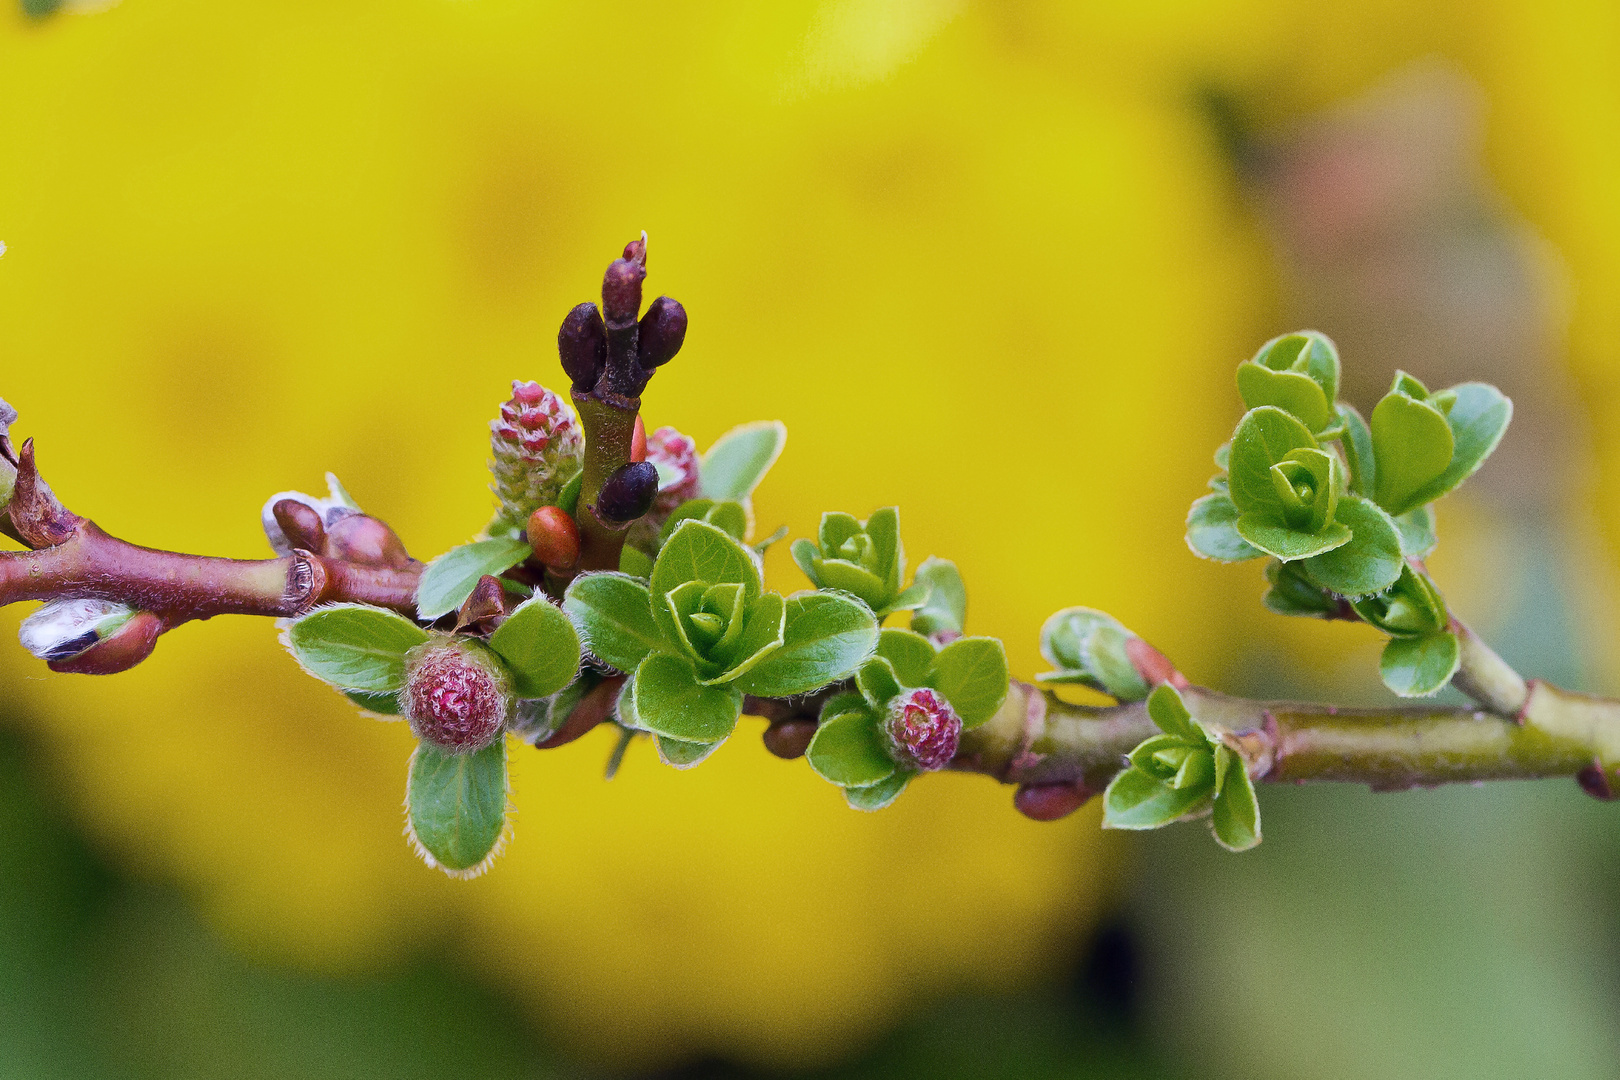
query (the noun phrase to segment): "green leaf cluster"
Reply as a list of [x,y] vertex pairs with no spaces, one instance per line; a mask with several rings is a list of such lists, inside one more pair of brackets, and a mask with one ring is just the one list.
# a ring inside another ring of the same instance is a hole
[[[507,784],[504,738],[472,753],[456,753],[422,742],[412,757],[407,788],[408,832],[423,858],[454,876],[475,876],[489,864],[504,828]],[[367,711],[382,717],[403,714],[407,653],[431,641],[435,635],[395,612],[356,603],[321,607],[285,625],[283,641],[305,671],[335,687]],[[575,681],[581,655],[578,637],[568,616],[541,596],[520,604],[485,642],[460,637],[464,647],[482,650],[505,671],[518,698],[550,703]]]
[[819,727],[805,754],[815,773],[844,789],[846,800],[855,809],[876,810],[891,804],[917,773],[901,767],[889,747],[883,728],[891,701],[910,689],[930,688],[946,699],[961,721],[964,732],[979,726],[995,715],[1008,693],[1009,669],[1001,641],[986,637],[962,637],[940,648],[916,631],[888,628],[881,631],[874,654],[856,672],[856,691],[834,695],[823,707]]
[[906,564],[900,533],[897,507],[880,508],[864,522],[847,513],[829,512],[822,515],[817,542],[802,538],[794,541],[790,550],[797,565],[818,589],[838,590],[853,595],[867,605],[880,621],[896,611],[920,609],[928,600],[930,590],[927,582],[916,582],[902,590]]
[[1387,687],[1402,697],[1430,696],[1446,686],[1461,662],[1460,640],[1450,627],[1450,618],[1444,601],[1429,575],[1406,566],[1396,584],[1384,593],[1352,601],[1355,611],[1365,622],[1390,635],[1380,659],[1380,676]]
[[1161,733],[1142,742],[1129,755],[1127,767],[1113,778],[1104,794],[1104,827],[1136,830],[1155,829],[1176,821],[1209,816],[1212,832],[1219,845],[1233,851],[1245,851],[1261,843],[1261,829],[1256,795],[1243,758],[1212,731],[1193,719],[1179,693],[1168,685],[1160,685],[1147,697],[1147,712]]
[[623,573],[584,574],[571,584],[562,603],[593,655],[629,676],[618,699],[621,723],[654,734],[665,760],[682,765],[696,764],[730,735],[740,714],[745,693],[775,698],[807,693],[851,674],[871,655],[879,637],[876,621],[865,605],[838,593],[817,592],[786,597],[764,590],[757,557],[732,534],[711,522],[689,517],[676,524],[644,581]]
[[1040,653],[1056,670],[1036,675],[1037,682],[1049,685],[1081,684],[1102,691],[1121,701],[1134,701],[1146,697],[1151,689],[1127,654],[1129,643],[1138,637],[1107,613],[1084,607],[1069,607],[1054,613],[1043,625],[1040,637]]

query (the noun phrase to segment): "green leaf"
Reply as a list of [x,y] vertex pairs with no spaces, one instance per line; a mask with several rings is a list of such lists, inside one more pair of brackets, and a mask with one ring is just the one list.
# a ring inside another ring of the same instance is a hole
[[1274,371],[1253,361],[1240,364],[1237,370],[1237,386],[1246,408],[1251,409],[1263,406],[1275,406],[1293,415],[1313,431],[1325,429],[1334,416],[1329,401],[1318,384],[1305,374],[1291,371]]
[[812,769],[823,778],[844,787],[863,787],[875,784],[893,775],[897,767],[885,748],[876,715],[865,711],[844,712],[820,723],[806,753],[806,758]]
[[747,511],[740,502],[727,500],[718,502],[705,513],[704,520],[718,527],[739,541],[745,539],[749,521]]
[[875,611],[886,611],[891,592],[879,574],[845,560],[816,558],[813,562],[812,580],[819,588],[843,591],[858,597]]
[[931,590],[927,583],[915,580],[912,585],[903,590],[894,596],[885,607],[885,615],[899,611],[911,611],[922,607],[926,602],[930,594]]
[[1188,787],[1177,789],[1138,768],[1128,768],[1116,775],[1105,790],[1103,827],[1134,830],[1155,829],[1178,820],[1193,811],[1210,798],[1210,788]]
[[718,500],[746,501],[779,456],[786,440],[786,426],[779,421],[763,421],[741,425],[724,434],[703,456],[699,472],[701,492],[704,496]]
[[398,716],[402,714],[397,693],[357,691],[343,691],[345,697],[365,711],[381,716]]
[[574,475],[562,488],[559,493],[556,505],[566,513],[573,516],[576,512],[583,481],[583,471],[581,470]]
[[856,686],[871,708],[882,711],[889,701],[900,693],[902,689],[889,662],[883,658],[874,656],[861,665],[855,675]]
[[802,593],[786,599],[783,644],[734,683],[741,691],[763,697],[779,697],[811,692],[829,683],[848,677],[871,655],[878,641],[878,628],[872,613],[857,600],[831,593]]
[[1345,403],[1338,403],[1337,411],[1346,432],[1339,441],[1344,451],[1350,475],[1351,491],[1370,499],[1374,493],[1376,470],[1371,433],[1366,422],[1354,407]]
[[1460,646],[1455,634],[1448,631],[1417,637],[1394,637],[1387,642],[1380,660],[1380,674],[1384,683],[1391,691],[1403,697],[1420,697],[1432,695],[1447,685],[1460,664]]
[[1247,542],[1236,530],[1238,511],[1228,495],[1217,493],[1201,497],[1193,502],[1186,520],[1186,541],[1190,549],[1199,556],[1225,562],[1236,562],[1262,557],[1266,554]]
[[1354,608],[1365,622],[1386,633],[1396,636],[1421,636],[1446,630],[1449,626],[1449,616],[1443,599],[1431,579],[1408,564],[1404,567],[1398,580],[1386,591],[1352,601]]
[[1083,640],[1081,645],[1084,669],[1093,676],[1097,687],[1120,701],[1140,700],[1148,694],[1150,688],[1130,658],[1128,648],[1135,635],[1121,626],[1099,626]]
[[859,787],[845,787],[843,791],[847,804],[853,809],[871,812],[883,809],[893,802],[917,774],[909,771],[899,770],[886,779],[873,784]]
[[678,740],[655,734],[654,741],[661,760],[665,763],[677,769],[686,769],[694,767],[707,759],[725,740],[704,743]]
[[411,759],[407,789],[409,835],[420,856],[455,877],[474,877],[486,868],[504,829],[508,790],[505,739],[499,739],[486,748],[467,754],[452,754],[426,743],[420,744]]
[[1264,406],[1245,413],[1234,434],[1230,450],[1229,493],[1240,513],[1263,513],[1280,521],[1286,508],[1272,478],[1271,468],[1297,449],[1318,447],[1317,441],[1297,418],[1272,406]]
[[1211,828],[1218,843],[1229,851],[1237,852],[1249,850],[1261,842],[1260,819],[1255,791],[1242,760],[1226,746],[1217,748],[1217,792],[1213,804]]
[[888,659],[900,682],[908,686],[917,687],[923,686],[937,656],[937,650],[928,639],[913,631],[890,628],[882,629],[877,645],[877,654]]
[[890,597],[898,593],[905,568],[904,551],[899,529],[898,512],[897,507],[885,507],[873,512],[863,526],[865,531],[872,541],[879,557],[879,571]]
[[712,584],[737,583],[744,585],[747,601],[751,603],[763,591],[759,570],[747,549],[722,529],[702,521],[688,520],[681,523],[661,549],[649,579],[650,591],[656,602],[678,586],[689,581],[700,581]]
[[1326,402],[1332,404],[1337,397],[1340,375],[1340,363],[1336,348],[1331,340],[1320,332],[1306,330],[1278,336],[1262,345],[1250,362],[1273,371],[1290,371],[1305,375],[1318,385]]
[[404,653],[428,640],[428,633],[405,617],[385,609],[357,604],[341,604],[322,607],[293,621],[283,632],[283,641],[297,661],[309,674],[342,690],[396,692],[404,687]]
[[482,576],[487,575],[497,576],[526,559],[533,551],[523,538],[493,538],[454,548],[433,560],[422,573],[416,599],[418,614],[423,621],[431,622],[458,609],[467,599]]
[[628,543],[621,550],[619,571],[637,578],[645,579],[650,575],[654,560],[644,552]]
[[1337,549],[1304,561],[1301,566],[1309,579],[1323,588],[1347,597],[1361,596],[1387,588],[1397,580],[1404,565],[1399,531],[1390,516],[1372,502],[1359,496],[1347,494],[1340,501],[1336,513],[1341,523],[1349,527],[1354,534],[1350,542]]
[[820,551],[816,543],[806,538],[798,538],[791,542],[789,550],[791,557],[812,584],[816,585],[816,574],[815,563],[820,559]]
[[1043,623],[1040,641],[1041,654],[1058,670],[1036,675],[1038,682],[1049,684],[1080,684],[1101,690],[1121,700],[1137,700],[1147,695],[1149,687],[1137,671],[1128,654],[1129,641],[1137,637],[1109,614],[1085,607],[1069,607],[1056,612]]
[[623,672],[632,672],[653,651],[669,647],[652,616],[648,587],[636,579],[617,573],[592,573],[579,576],[569,585],[563,600],[563,610],[572,620],[586,647],[602,661]]
[[1372,415],[1370,425],[1375,461],[1375,501],[1392,515],[1402,514],[1422,503],[1421,494],[1435,483],[1446,470],[1453,457],[1455,440],[1445,414],[1433,404],[1410,396],[1402,391],[1410,386],[1421,392],[1421,385],[1398,371],[1395,387],[1379,402]]
[[1353,532],[1342,522],[1331,522],[1318,532],[1302,531],[1274,521],[1263,512],[1248,512],[1240,515],[1236,523],[1236,531],[1242,539],[1261,551],[1285,561],[1294,561],[1320,555],[1349,543]]
[[569,616],[544,597],[535,597],[518,606],[489,638],[489,647],[504,661],[512,676],[514,692],[521,698],[542,698],[558,692],[572,681],[578,671],[581,656],[579,638]]
[[731,733],[741,712],[742,694],[729,686],[705,686],[700,683],[690,660],[662,653],[655,653],[644,659],[635,672],[634,713],[642,729],[686,742],[708,743],[723,740]]
[[928,598],[912,617],[911,629],[926,636],[948,630],[959,633],[964,631],[967,601],[964,582],[956,566],[952,561],[930,556],[920,564],[914,576],[916,584],[926,584],[929,589]]
[[700,497],[684,501],[674,509],[661,527],[658,539],[659,546],[666,542],[680,524],[687,520],[703,520],[705,515],[717,504],[714,499]]
[[1402,552],[1406,557],[1425,558],[1432,553],[1438,543],[1434,510],[1431,506],[1423,505],[1393,519],[1400,535]]
[[1417,502],[1430,502],[1452,491],[1477,470],[1498,445],[1510,422],[1513,410],[1511,401],[1496,388],[1488,384],[1474,382],[1459,385],[1446,392],[1455,394],[1455,402],[1445,416],[1454,440],[1453,455],[1442,474],[1412,497]]
[[1009,685],[1009,670],[1004,648],[999,640],[987,637],[964,637],[952,642],[941,649],[935,658],[927,684],[945,696],[962,721],[964,729],[976,727],[993,717],[1006,697]]
[[1206,744],[1207,738],[1203,731],[1193,720],[1177,690],[1167,684],[1161,684],[1147,697],[1147,710],[1150,718],[1161,731],[1186,743],[1202,746]]
[[[757,597],[747,609],[744,630],[731,657],[725,658],[726,670],[705,683],[729,682],[746,675],[780,651],[784,644],[786,625],[786,600],[778,593],[764,593]],[[773,694],[761,696],[785,696]]]
[[1270,586],[1263,599],[1264,605],[1273,612],[1284,616],[1329,617],[1338,613],[1338,603],[1334,597],[1304,576],[1303,564],[1272,561],[1265,567],[1265,576]]

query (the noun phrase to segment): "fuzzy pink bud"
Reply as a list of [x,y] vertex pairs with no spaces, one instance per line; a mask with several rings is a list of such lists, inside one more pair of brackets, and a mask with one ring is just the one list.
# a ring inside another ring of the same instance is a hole
[[666,426],[658,429],[647,437],[646,460],[664,468],[672,475],[660,485],[652,513],[662,520],[682,503],[696,497],[699,490],[699,461],[694,440],[672,427]]
[[501,504],[503,518],[521,528],[539,506],[554,504],[564,485],[579,471],[584,441],[572,409],[556,394],[535,382],[514,381],[511,399],[502,405],[499,418],[491,422],[493,489]]
[[422,646],[407,658],[407,683],[401,701],[414,733],[420,738],[450,752],[473,752],[486,746],[500,736],[513,705],[508,678],[496,659],[471,642],[454,643],[442,640]]
[[891,701],[883,728],[890,750],[901,765],[924,771],[940,770],[953,759],[958,748],[963,723],[944,697],[931,689],[922,688],[906,691]]

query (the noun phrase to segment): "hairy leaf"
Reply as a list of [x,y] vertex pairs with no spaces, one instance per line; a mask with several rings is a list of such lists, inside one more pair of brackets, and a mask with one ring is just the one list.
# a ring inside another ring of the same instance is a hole
[[411,839],[426,860],[454,876],[473,876],[482,871],[495,849],[504,827],[507,801],[507,777],[505,739],[500,739],[475,753],[452,754],[426,743],[419,745],[411,760],[407,790],[407,808]]
[[404,687],[404,656],[407,651],[428,641],[428,634],[416,624],[392,611],[360,604],[342,604],[319,608],[291,622],[282,638],[293,655],[310,674],[340,689],[385,693],[398,691]]
[[541,698],[556,693],[572,681],[578,670],[581,656],[579,638],[569,616],[544,597],[535,597],[518,606],[489,638],[489,646],[505,663],[512,676],[514,690],[520,698]]
[[519,538],[494,538],[456,547],[433,560],[422,574],[416,599],[419,618],[430,622],[458,609],[466,601],[481,578],[486,575],[498,576],[528,557],[533,552],[525,539]]

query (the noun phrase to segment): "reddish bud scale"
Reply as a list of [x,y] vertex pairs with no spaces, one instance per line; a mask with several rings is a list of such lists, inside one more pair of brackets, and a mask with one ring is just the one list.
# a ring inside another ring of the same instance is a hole
[[955,757],[962,729],[961,721],[944,697],[931,689],[922,688],[903,692],[890,703],[883,727],[892,754],[901,765],[925,771],[942,769]]
[[527,524],[526,535],[538,561],[548,567],[562,571],[570,570],[577,564],[580,554],[580,537],[577,525],[573,518],[556,506],[544,506],[535,511]]
[[512,398],[501,406],[500,417],[491,423],[493,488],[501,504],[502,516],[513,525],[523,525],[538,507],[555,503],[563,487],[579,471],[584,441],[572,410],[555,394],[535,382],[514,381]]
[[472,752],[487,746],[501,734],[512,702],[504,678],[492,659],[475,656],[470,645],[429,644],[411,658],[402,702],[414,733],[421,739],[451,752]]

